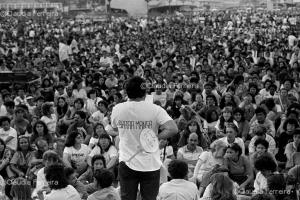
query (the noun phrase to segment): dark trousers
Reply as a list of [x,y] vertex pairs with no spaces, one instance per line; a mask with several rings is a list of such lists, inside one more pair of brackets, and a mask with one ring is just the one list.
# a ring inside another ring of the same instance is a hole
[[138,188],[139,183],[140,185],[140,192],[143,200],[156,200],[158,193],[159,189],[160,177],[160,170],[148,172],[144,172],[136,171],[131,169],[123,162],[122,161],[119,165],[119,176],[120,180],[121,198],[123,200],[136,200],[137,196]]

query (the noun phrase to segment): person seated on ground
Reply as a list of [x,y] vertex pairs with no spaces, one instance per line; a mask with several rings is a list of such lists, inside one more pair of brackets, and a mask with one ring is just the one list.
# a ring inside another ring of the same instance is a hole
[[30,162],[31,164],[30,168],[27,174],[29,180],[33,180],[36,176],[38,172],[43,166],[43,155],[45,152],[49,150],[49,146],[47,142],[47,141],[42,138],[40,138],[36,140],[36,142],[37,150],[34,151]]
[[29,184],[28,183],[27,179],[26,179],[22,177],[17,177],[19,178],[15,179],[12,185],[11,192],[10,190],[10,195],[13,200],[31,200],[31,185]]
[[79,131],[80,131],[83,136],[84,140],[84,144],[88,145],[91,137],[92,137],[93,133],[93,130],[92,125],[88,124],[86,121],[86,113],[83,111],[76,111],[74,115],[74,123],[72,123],[69,127],[67,131],[67,137],[72,133],[70,132]]
[[87,200],[105,200],[109,199],[116,200],[121,200],[120,196],[116,189],[112,186],[114,180],[114,176],[112,172],[111,171],[106,169],[101,169],[103,170],[98,170],[95,175],[96,183],[97,183],[98,191],[97,191],[92,194],[88,196]]
[[69,184],[65,174],[64,167],[63,165],[57,164],[47,166],[45,171],[46,175],[46,179],[49,184],[49,189],[51,189],[47,191],[50,192],[45,196],[45,200],[56,200],[60,199],[69,200],[81,200],[80,194],[78,192],[74,187]]
[[33,150],[30,145],[29,138],[25,136],[20,136],[18,142],[18,146],[17,150],[14,154],[10,162],[11,166],[11,169],[14,174],[14,177],[23,177],[27,176],[27,173],[31,166],[31,164],[30,162],[32,158],[33,154]]
[[168,171],[172,179],[170,182],[164,183],[161,185],[159,189],[158,200],[171,200],[179,198],[187,200],[194,200],[199,198],[199,195],[197,187],[194,183],[187,181],[188,177],[188,166],[186,162],[179,160],[174,160],[170,162],[168,167]]
[[251,140],[249,144],[249,155],[253,154],[255,151],[255,145],[254,145],[256,140],[261,139],[262,139],[266,140],[269,144],[268,152],[269,152],[274,155],[275,155],[276,148],[276,144],[275,141],[272,136],[271,136],[266,133],[267,131],[267,130],[264,126],[260,126],[260,125],[255,128],[253,133],[256,135],[251,139]]
[[63,159],[63,154],[65,146],[65,139],[61,138],[58,138],[53,145],[53,150],[58,154],[61,159]]
[[87,199],[88,195],[88,194],[84,185],[84,184],[77,180],[79,179],[76,178],[76,174],[74,169],[70,167],[66,167],[64,170],[68,183],[74,187],[78,192],[80,195],[81,199]]
[[90,166],[91,162],[91,158],[95,155],[103,155],[106,161],[106,168],[113,171],[116,166],[118,158],[118,152],[116,148],[113,144],[111,138],[108,134],[103,134],[99,136],[99,140],[98,143],[91,152],[88,157],[88,162]]
[[197,121],[193,120],[191,120],[188,124],[185,130],[180,133],[180,135],[181,135],[178,143],[178,147],[182,147],[188,143],[188,139],[191,133],[196,133],[198,136],[198,142],[197,146],[200,146],[202,149],[207,150],[209,146],[209,141],[204,137],[199,124]]
[[253,137],[255,136],[255,131],[257,126],[264,126],[266,129],[266,134],[272,137],[275,137],[275,128],[273,122],[268,119],[266,119],[267,114],[265,108],[261,107],[257,107],[255,111],[256,120],[251,123],[250,126],[250,130],[249,134]]
[[294,130],[293,135],[293,141],[288,143],[285,148],[285,152],[284,153],[287,159],[287,163],[290,163],[292,158],[292,156],[296,151],[297,153],[297,147],[299,146],[300,142],[300,128],[298,128]]
[[177,153],[177,159],[180,160],[181,160],[187,163],[189,167],[189,178],[193,173],[199,158],[203,150],[200,146],[196,145],[198,144],[198,135],[195,133],[191,133],[188,138],[188,144],[180,148],[179,149]]
[[300,145],[299,143],[296,151],[297,152],[294,152],[286,164],[286,167],[284,168],[289,169],[295,166],[296,165],[300,165]]
[[92,150],[97,144],[99,140],[100,135],[104,134],[108,134],[107,133],[103,124],[101,123],[97,123],[94,127],[94,131],[93,135],[90,140],[89,145],[89,146]]
[[289,192],[287,192],[286,187],[287,186],[285,176],[284,178],[284,174],[273,174],[267,178],[268,192],[268,193],[273,194],[276,200],[284,200],[290,197],[291,199],[292,195],[293,194],[289,194]]
[[255,148],[255,152],[251,154],[249,158],[250,158],[250,163],[252,168],[254,169],[254,164],[256,160],[262,156],[266,155],[272,157],[275,162],[277,163],[276,159],[275,159],[274,155],[269,152],[268,153],[269,144],[266,140],[262,139],[257,139],[254,144]]
[[51,134],[50,135],[48,129],[46,125],[43,121],[38,121],[34,124],[33,129],[33,133],[30,139],[31,144],[36,144],[36,140],[39,138],[42,138],[46,140],[49,145],[49,148],[52,148],[53,146],[53,138]]
[[211,182],[207,187],[202,198],[199,199],[201,200],[213,200],[224,199],[237,200],[237,189],[235,186],[234,182],[226,175],[222,173],[216,173],[218,174],[214,174],[211,178]]
[[266,155],[259,157],[255,162],[255,168],[258,172],[256,175],[256,177],[254,183],[254,193],[257,193],[266,192],[268,188],[267,182],[267,178],[276,172],[277,168],[277,165],[273,158]]
[[64,150],[63,156],[63,160],[66,166],[74,168],[78,175],[79,176],[85,172],[88,168],[88,162],[87,164],[88,159],[88,155],[89,155],[91,150],[90,149],[86,144],[83,144],[84,137],[80,131],[75,131],[70,133],[67,137],[65,145],[66,146]]
[[193,177],[189,180],[195,183],[201,183],[203,176],[207,173],[216,165],[221,165],[221,167],[224,163],[224,157],[226,150],[227,146],[224,142],[220,141],[216,141],[211,144],[211,149],[210,151],[206,151],[201,154],[197,162],[194,172]]
[[33,198],[37,198],[41,200],[44,200],[44,197],[46,193],[48,190],[48,182],[46,181],[45,174],[45,168],[51,165],[55,164],[62,163],[58,155],[55,151],[49,150],[43,154],[43,163],[44,167],[39,170],[37,174],[36,185],[36,187],[32,195]]
[[106,169],[106,165],[105,158],[101,155],[94,155],[91,162],[95,164],[92,164],[93,168],[89,168],[86,173],[79,177],[79,180],[84,183],[88,194],[90,194],[94,193],[97,189],[95,178],[95,175],[96,171],[103,169]]
[[283,127],[284,131],[284,132],[281,133],[277,139],[278,147],[278,153],[276,154],[276,158],[279,162],[283,163],[283,165],[287,162],[287,158],[285,154],[285,150],[286,146],[288,143],[293,141],[293,136],[295,131],[299,126],[297,119],[292,118],[288,118],[284,123]]
[[251,166],[248,158],[243,155],[242,156],[242,151],[241,147],[237,144],[233,142],[227,149],[225,156],[225,162],[224,166],[229,169],[229,177],[235,182],[239,185],[239,190],[244,191],[244,190],[250,188],[248,187],[252,187],[254,175],[253,174],[253,170]]
[[9,148],[14,151],[18,150],[17,149],[17,131],[13,128],[10,125],[11,121],[9,117],[3,116],[5,117],[1,117],[0,122],[0,139],[2,139],[5,143],[7,148]]
[[233,123],[228,123],[225,129],[225,136],[219,139],[217,139],[229,145],[236,143],[237,144],[241,147],[242,151],[242,155],[245,155],[245,145],[243,140],[242,139],[242,138],[237,137],[238,131],[238,127]]

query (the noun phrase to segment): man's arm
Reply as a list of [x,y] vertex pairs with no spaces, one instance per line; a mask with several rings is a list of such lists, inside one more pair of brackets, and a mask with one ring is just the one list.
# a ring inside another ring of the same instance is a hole
[[161,125],[160,129],[163,130],[159,133],[158,138],[161,139],[167,139],[177,134],[178,132],[178,128],[175,122],[173,121],[175,120],[170,120],[168,121],[162,125]]

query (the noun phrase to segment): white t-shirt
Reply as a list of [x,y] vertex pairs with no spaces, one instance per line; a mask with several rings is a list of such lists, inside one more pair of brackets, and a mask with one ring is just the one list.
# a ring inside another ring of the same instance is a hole
[[199,159],[202,163],[198,172],[194,172],[194,174],[196,173],[197,175],[197,177],[201,182],[204,174],[205,175],[208,172],[212,170],[217,164],[221,165],[224,163],[220,160],[218,160],[214,158],[212,152],[210,151],[204,151],[206,152],[202,152],[202,153],[199,158]]
[[141,131],[146,128],[152,129],[157,135],[159,127],[172,119],[163,108],[154,104],[150,102],[142,101],[138,102],[134,101],[129,101],[122,103],[118,104],[113,108],[111,118],[111,123],[113,128],[118,128],[119,134],[120,142],[119,146],[120,154],[119,160],[126,162],[127,166],[132,169],[138,171],[152,171],[159,170],[162,164],[160,158],[160,153],[159,149],[154,153],[148,153],[142,152],[137,155],[129,162],[127,162],[133,154],[134,155],[138,150],[140,143],[139,139]]
[[69,185],[67,187],[59,190],[52,190],[47,196],[46,194],[45,200],[57,200],[61,199],[66,200],[81,200],[80,196],[78,192],[73,186]]
[[71,162],[75,164],[76,165],[78,170],[80,171],[84,169],[87,165],[87,161],[88,155],[89,155],[91,151],[89,147],[87,145],[83,144],[81,144],[81,148],[78,150],[73,147],[65,147],[64,152],[64,154],[69,154],[71,157]]
[[[118,152],[116,148],[114,147],[116,146],[111,145],[108,151],[103,153],[104,154],[102,154],[105,159],[107,165],[110,162],[113,157],[117,157],[118,156]],[[94,155],[101,155],[101,150],[99,146],[98,145],[94,147],[89,156],[90,157],[92,158]]]
[[41,121],[42,121],[46,124],[49,131],[49,133],[55,133],[56,129],[56,127],[57,119],[55,114],[51,114],[51,118],[46,117],[48,116],[43,116],[41,117]]
[[9,136],[13,137],[13,139],[9,141],[6,145],[8,147],[12,149],[12,150],[16,150],[17,148],[17,132],[14,128],[10,127],[11,128],[7,131],[5,131],[2,127],[0,130],[0,138],[5,141]]

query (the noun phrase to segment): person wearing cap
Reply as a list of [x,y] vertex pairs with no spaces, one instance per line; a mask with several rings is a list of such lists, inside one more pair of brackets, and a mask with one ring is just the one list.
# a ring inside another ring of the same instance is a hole
[[30,114],[34,114],[34,110],[36,107],[34,100],[34,97],[30,96],[28,96],[27,98],[26,96],[27,106]]
[[[158,137],[158,139],[167,139],[178,133],[178,129],[175,123],[164,109],[150,102],[145,101],[146,93],[146,89],[141,86],[146,82],[142,77],[133,77],[128,82],[126,86],[126,92],[130,101],[118,104],[113,108],[111,116],[111,124],[115,131],[118,131],[120,140],[119,149],[120,156],[119,157],[119,171],[121,194],[122,200],[131,200],[136,199],[138,187],[139,184],[142,198],[146,200],[156,200],[159,191],[160,175],[160,169],[162,165],[160,158],[160,153],[159,149],[154,153],[145,154],[143,153],[137,154],[132,160],[128,161],[138,150],[138,145],[140,145],[139,138],[140,133],[145,129],[151,129]],[[161,132],[157,133],[160,128]]]

